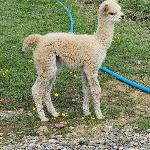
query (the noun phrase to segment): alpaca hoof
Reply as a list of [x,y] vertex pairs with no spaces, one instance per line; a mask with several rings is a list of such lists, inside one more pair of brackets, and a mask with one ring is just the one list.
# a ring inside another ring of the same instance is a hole
[[85,117],[86,116],[90,116],[91,114],[91,112],[84,112]]
[[105,117],[102,113],[99,115],[97,115],[97,118],[101,120],[105,118]]
[[52,114],[54,118],[55,116],[57,118],[59,115],[60,114],[56,112]]
[[40,120],[43,122],[48,122],[49,120],[49,119],[45,117]]

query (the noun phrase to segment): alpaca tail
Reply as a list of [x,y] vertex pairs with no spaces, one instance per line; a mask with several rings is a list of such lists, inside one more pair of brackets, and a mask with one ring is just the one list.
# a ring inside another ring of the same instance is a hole
[[30,45],[34,43],[38,44],[40,40],[42,37],[41,35],[37,34],[34,34],[30,35],[24,40],[22,50],[22,51],[26,52],[27,51],[29,50],[27,50]]

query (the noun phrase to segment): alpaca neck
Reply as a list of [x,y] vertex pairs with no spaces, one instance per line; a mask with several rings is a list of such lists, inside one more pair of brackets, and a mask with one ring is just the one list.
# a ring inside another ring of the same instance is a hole
[[98,21],[98,27],[96,33],[96,37],[101,44],[101,45],[107,49],[110,47],[112,41],[114,29],[114,23],[109,21],[102,17],[98,17],[100,18]]

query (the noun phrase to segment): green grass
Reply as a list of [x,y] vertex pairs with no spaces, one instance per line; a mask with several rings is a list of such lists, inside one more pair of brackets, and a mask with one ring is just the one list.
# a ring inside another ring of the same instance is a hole
[[131,0],[133,1],[129,0],[125,0],[127,1],[121,0],[120,1],[125,8],[128,8],[133,9],[131,10],[138,12],[136,11],[148,13],[150,12],[150,1],[148,0]]
[[143,117],[141,120],[139,120],[138,119],[136,123],[139,129],[145,131],[148,129],[150,129],[150,117],[148,116]]
[[[51,0],[28,0],[30,1],[24,0],[0,0],[1,3],[0,8],[1,15],[0,24],[0,110],[17,110],[22,108],[27,111],[32,111],[32,106],[34,106],[31,93],[31,89],[36,77],[36,73],[32,59],[32,53],[25,54],[21,50],[23,40],[30,34],[35,33],[44,34],[48,32],[56,32],[60,31],[67,32],[69,31],[69,19],[66,13],[62,7]],[[132,79],[147,86],[150,86],[150,72],[149,68],[150,62],[150,57],[149,53],[150,43],[149,32],[148,28],[149,22],[139,21],[140,19],[136,22],[126,19],[125,21],[117,24],[112,45],[108,52],[107,58],[104,65],[128,78]],[[141,115],[136,114],[135,110],[138,103],[147,100],[143,97],[148,97],[146,93],[141,93],[136,89],[122,84],[115,79],[100,71],[99,73],[101,86],[104,94],[102,97],[102,109],[106,117],[106,120],[118,120],[122,117],[128,117],[132,120],[133,117],[135,122],[142,131],[150,127],[148,125],[150,118],[141,119],[143,116],[148,115],[148,111]],[[90,117],[83,120],[81,120],[82,115],[82,99],[80,98],[81,90],[81,82],[80,75],[75,71],[64,67],[63,71],[58,76],[53,89],[52,95],[52,99],[55,106],[60,112],[67,112],[69,116],[66,118],[59,118],[58,120],[50,122],[47,126],[53,126],[55,122],[64,121],[68,123],[64,129],[57,131],[50,130],[52,132],[66,134],[69,130],[69,126],[86,125],[90,127],[96,126],[99,124],[103,124],[105,121],[92,120]],[[5,139],[10,137],[6,134],[10,131],[14,131],[18,137],[25,135],[37,135],[36,129],[42,124],[37,117],[35,112],[32,117],[26,116],[19,116],[1,120],[0,126],[5,132]],[[74,15],[75,29],[75,33],[90,34],[94,34],[96,27],[96,12],[97,2],[95,8],[86,9],[82,9],[72,1],[66,2],[71,9]],[[131,6],[136,4],[132,3],[131,5],[123,1],[121,1],[126,13],[134,9]],[[138,17],[140,13],[144,17],[146,12],[144,10],[145,4],[141,2],[137,12]],[[119,86],[126,89],[125,92],[117,88]],[[53,96],[56,92],[60,94],[58,97]],[[137,99],[133,96],[137,94]],[[92,106],[91,108],[92,112],[94,111]],[[137,120],[143,120],[138,123]],[[131,123],[132,121],[126,122]]]

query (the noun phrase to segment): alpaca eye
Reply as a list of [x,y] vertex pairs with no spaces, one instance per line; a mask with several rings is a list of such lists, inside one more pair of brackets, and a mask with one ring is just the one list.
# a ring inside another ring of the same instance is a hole
[[117,13],[110,12],[109,15],[115,15]]

